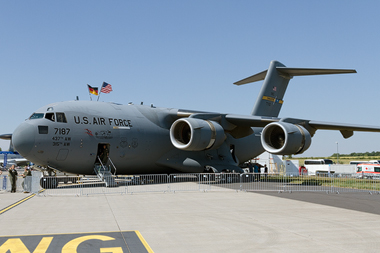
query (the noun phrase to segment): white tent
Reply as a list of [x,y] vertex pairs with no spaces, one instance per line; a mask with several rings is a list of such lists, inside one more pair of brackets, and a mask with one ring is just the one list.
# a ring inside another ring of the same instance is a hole
[[299,174],[299,164],[298,160],[282,160],[283,158],[282,156],[278,155],[271,154],[267,152],[265,152],[251,161],[254,163],[258,163],[262,165],[262,166],[267,165],[269,174],[270,173],[274,173],[283,175],[294,176],[298,176]]

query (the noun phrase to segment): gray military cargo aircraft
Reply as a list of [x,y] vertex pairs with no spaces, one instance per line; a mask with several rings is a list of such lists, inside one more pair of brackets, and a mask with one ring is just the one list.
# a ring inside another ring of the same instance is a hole
[[[283,103],[283,98],[290,79],[294,76],[330,74],[356,73],[356,70],[336,69],[321,69],[289,68],[277,61],[271,61],[269,69],[235,83],[237,85],[264,80],[262,87],[251,114],[247,116],[157,107],[131,104],[125,105],[113,103],[92,101],[73,101],[52,103],[37,110],[15,130],[12,136],[12,142],[16,150],[28,160],[43,167],[76,174],[94,174],[95,164],[113,164],[117,174],[194,173],[232,171],[241,172],[239,165],[259,155],[265,151],[278,155],[300,154],[309,148],[311,140],[317,129],[339,130],[345,138],[351,137],[355,131],[380,132],[380,127],[322,122],[310,120],[290,118],[277,118]],[[107,153],[109,160],[102,159],[102,153]]]

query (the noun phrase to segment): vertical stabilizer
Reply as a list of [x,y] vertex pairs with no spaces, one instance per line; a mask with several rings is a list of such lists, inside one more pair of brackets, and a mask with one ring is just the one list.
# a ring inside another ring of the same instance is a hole
[[294,76],[319,75],[334,74],[356,73],[356,71],[352,69],[326,69],[304,68],[289,68],[277,61],[272,61],[268,69],[264,71],[239,81],[233,84],[240,85],[263,80],[265,80],[263,84],[251,114],[255,116],[259,116],[278,117],[280,111],[283,103],[283,98],[290,79]]
[[276,68],[279,67],[286,67],[278,61],[272,61],[267,71],[263,84],[251,113],[253,115],[257,116],[261,116],[278,117],[280,111],[283,103],[283,98],[288,85],[289,81],[292,77],[285,75],[280,75]]

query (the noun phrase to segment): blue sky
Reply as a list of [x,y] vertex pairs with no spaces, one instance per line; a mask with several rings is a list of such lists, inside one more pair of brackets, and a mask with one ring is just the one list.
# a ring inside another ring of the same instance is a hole
[[[35,110],[52,102],[72,100],[77,96],[82,100],[90,100],[86,84],[99,87],[104,80],[112,84],[114,91],[109,94],[102,94],[99,100],[123,103],[130,102],[152,104],[156,106],[241,114],[249,114],[256,99],[262,82],[237,87],[231,83],[267,69],[271,60],[277,60],[290,67],[333,68],[355,68],[358,74],[295,77],[289,84],[280,116],[311,119],[315,120],[380,126],[378,111],[380,68],[378,62],[380,54],[379,1],[170,1],[38,1],[0,1],[0,77],[1,93],[0,100],[1,116],[0,133],[10,133]],[[316,134],[308,151],[302,156],[327,156],[336,152],[338,141],[340,153],[375,151],[380,150],[380,133],[356,133],[352,138],[345,140],[339,132],[319,130]],[[5,151],[8,147],[8,142],[0,140],[0,147]]]

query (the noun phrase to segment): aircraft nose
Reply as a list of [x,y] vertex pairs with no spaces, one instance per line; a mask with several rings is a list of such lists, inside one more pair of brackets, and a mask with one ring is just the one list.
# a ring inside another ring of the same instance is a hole
[[17,127],[12,135],[12,143],[16,151],[17,151],[24,157],[28,156],[34,145],[35,139],[35,135],[34,137],[35,131],[35,126],[32,125],[27,122],[23,123]]

